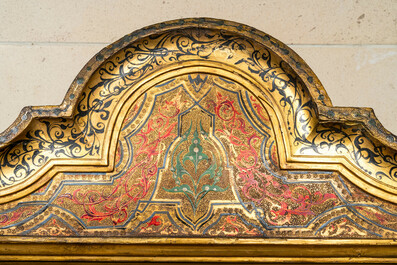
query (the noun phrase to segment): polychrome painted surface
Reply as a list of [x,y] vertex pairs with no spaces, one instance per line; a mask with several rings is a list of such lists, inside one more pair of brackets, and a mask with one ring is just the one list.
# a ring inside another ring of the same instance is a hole
[[[390,246],[397,235],[397,145],[396,138],[384,129],[369,109],[333,107],[323,87],[307,65],[290,49],[267,34],[237,23],[208,19],[187,19],[158,24],[127,36],[98,53],[77,76],[62,105],[55,107],[34,107],[24,111],[11,129],[0,137],[0,232],[5,240],[29,238],[33,242],[55,238],[64,243],[77,238],[82,242],[101,243],[104,238],[119,239],[128,244],[153,238],[158,241],[185,237],[194,240],[224,240],[226,245],[236,239],[255,238],[264,244],[280,238],[303,240],[334,246],[346,239],[360,239],[361,245]],[[333,254],[343,256],[338,248]],[[221,251],[219,257],[230,256]],[[320,256],[329,257],[325,250]],[[8,248],[0,249],[7,254]],[[305,255],[312,258],[309,250]],[[264,253],[262,248],[255,253]]]
[[280,169],[275,136],[276,132],[263,102],[245,87],[228,78],[206,73],[188,73],[166,80],[152,87],[136,99],[124,116],[118,140],[114,171],[107,173],[59,173],[45,186],[25,198],[2,206],[3,210],[0,216],[1,231],[3,235],[46,236],[166,237],[228,237],[293,238],[395,238],[397,231],[397,215],[395,205],[379,199],[362,191],[339,173],[330,171],[289,171]]

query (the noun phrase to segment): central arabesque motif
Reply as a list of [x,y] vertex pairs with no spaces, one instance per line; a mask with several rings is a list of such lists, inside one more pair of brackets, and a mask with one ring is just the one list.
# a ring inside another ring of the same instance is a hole
[[[203,148],[200,143],[201,141],[196,127],[187,154],[186,152],[181,159],[182,151],[178,152],[175,156],[175,150],[173,151],[173,155],[171,159],[172,167],[170,170],[172,171],[176,186],[169,189],[163,188],[167,191],[173,193],[183,193],[188,200],[195,214],[201,200],[210,192],[224,192],[229,187],[223,188],[218,186],[217,184],[222,176],[223,162],[216,159],[215,155],[211,151],[212,159],[205,153],[203,153]],[[188,140],[191,133],[191,126],[185,135],[183,135],[181,143]],[[208,135],[200,125],[200,132],[205,140],[208,140]],[[204,164],[204,170],[200,170],[200,165]],[[208,176],[210,178],[204,183],[204,178]],[[191,163],[190,167],[188,166],[189,162]],[[174,157],[176,161],[174,165]]]

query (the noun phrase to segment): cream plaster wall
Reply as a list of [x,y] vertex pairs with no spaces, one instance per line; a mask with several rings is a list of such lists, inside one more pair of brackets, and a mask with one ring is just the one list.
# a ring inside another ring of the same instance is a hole
[[247,24],[270,34],[291,47],[307,62],[318,76],[332,99],[335,106],[346,106],[373,107],[380,120],[388,130],[397,135],[397,0],[342,0],[338,1],[322,0],[273,1],[241,0],[220,0],[216,1],[204,0],[149,0],[143,1],[109,0],[0,0],[0,132],[13,122],[24,105],[36,105],[59,104],[72,81],[84,64],[104,46],[141,27],[167,20],[186,17],[211,17],[225,19]]

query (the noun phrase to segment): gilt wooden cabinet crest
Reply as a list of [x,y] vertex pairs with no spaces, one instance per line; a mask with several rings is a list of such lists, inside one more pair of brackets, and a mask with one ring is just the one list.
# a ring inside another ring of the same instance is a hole
[[0,135],[0,260],[26,261],[223,262],[397,262],[397,137],[382,127],[371,109],[334,107],[317,77],[299,56],[281,42],[266,34],[247,26],[227,21],[199,18],[165,22],[136,31],[105,48],[90,60],[77,76],[60,106],[26,107],[11,127]]

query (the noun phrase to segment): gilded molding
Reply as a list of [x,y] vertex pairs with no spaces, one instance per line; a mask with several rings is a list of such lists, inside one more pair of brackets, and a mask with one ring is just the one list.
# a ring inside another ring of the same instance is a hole
[[[219,258],[227,252],[220,245],[226,244],[230,250],[236,244],[242,249],[253,251],[252,262],[286,261],[295,262],[313,261],[313,255],[325,262],[372,262],[379,258],[384,262],[395,262],[394,240],[397,233],[397,138],[382,126],[371,109],[334,107],[319,80],[303,60],[292,50],[276,39],[251,27],[228,21],[204,18],[169,21],[135,31],[105,48],[92,58],[79,73],[59,106],[33,107],[24,108],[18,118],[0,137],[0,238],[4,243],[11,242],[15,247],[15,253],[0,252],[3,261],[16,254],[25,245],[17,242],[21,239],[32,246],[42,244],[43,239],[63,244],[64,251],[75,245],[74,238],[90,244],[102,242],[102,237],[113,239],[104,244],[126,244],[130,252],[132,245],[140,243],[151,252],[161,241],[157,260],[134,254],[123,259],[117,251],[109,254],[108,261],[209,261],[240,262],[248,260],[238,251],[230,258]],[[165,249],[183,243],[182,237],[217,246],[217,255],[214,259],[184,256],[168,259]],[[305,253],[302,257],[288,257],[287,251],[281,251],[277,257],[263,251],[292,241],[293,249]],[[50,250],[34,252],[44,260],[67,260],[50,245]],[[331,254],[310,252],[307,247],[314,243],[324,244]],[[82,257],[90,250],[81,250],[73,260],[97,260],[98,252]],[[360,247],[380,246],[382,252],[360,252]],[[344,250],[354,248],[353,254],[338,254],[339,243]],[[291,240],[277,242],[276,237]],[[251,244],[259,245],[255,251]]]

